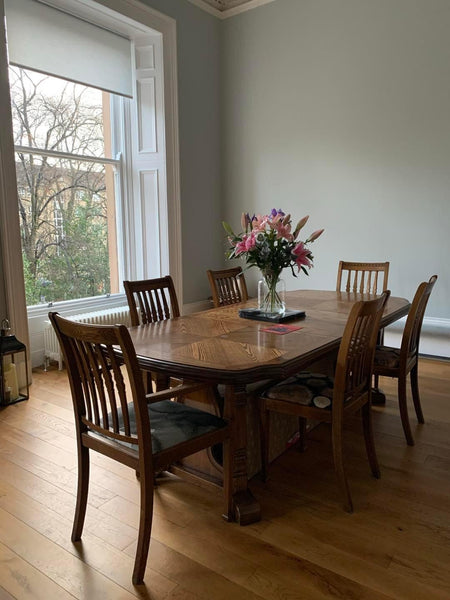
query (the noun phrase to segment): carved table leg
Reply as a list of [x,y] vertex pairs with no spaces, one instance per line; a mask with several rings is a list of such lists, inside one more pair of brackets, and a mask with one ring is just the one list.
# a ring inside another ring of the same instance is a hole
[[227,385],[225,389],[225,417],[233,422],[234,430],[234,436],[231,453],[232,484],[234,519],[242,525],[247,525],[261,520],[261,513],[260,506],[248,488],[247,459],[247,397],[245,386],[239,386]]

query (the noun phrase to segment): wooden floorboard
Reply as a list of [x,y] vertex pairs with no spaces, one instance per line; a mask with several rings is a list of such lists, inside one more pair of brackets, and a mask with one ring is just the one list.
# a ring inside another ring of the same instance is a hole
[[425,425],[418,425],[409,409],[416,446],[408,447],[404,440],[396,399],[396,381],[382,378],[381,385],[387,395],[387,405],[373,408],[375,437],[382,474],[380,481],[370,477],[358,418],[351,422],[345,432],[345,452],[355,511],[351,516],[343,511],[334,477],[328,428],[320,426],[311,432],[306,453],[291,449],[273,463],[266,484],[256,477],[249,484],[262,506],[263,518],[259,523],[244,527],[221,520],[221,492],[199,487],[168,474],[161,478],[155,493],[153,534],[144,586],[134,587],[131,582],[139,508],[139,485],[132,470],[93,453],[89,502],[82,542],[73,545],[70,538],[75,501],[77,463],[70,394],[66,374],[57,370],[34,372],[30,400],[0,410],[0,599],[108,599],[147,598],[154,600],[327,600],[450,600],[450,362],[421,358],[419,372]]

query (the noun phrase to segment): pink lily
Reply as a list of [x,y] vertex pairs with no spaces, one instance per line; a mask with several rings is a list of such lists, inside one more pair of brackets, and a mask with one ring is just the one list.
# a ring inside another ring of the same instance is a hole
[[236,256],[242,253],[247,252],[251,250],[255,247],[256,243],[256,237],[255,232],[252,231],[249,235],[244,235],[241,241],[238,242],[235,247],[235,256]]
[[269,218],[267,215],[258,215],[252,219],[252,223],[251,223],[253,231],[257,232],[260,231],[265,231],[265,228]]
[[277,237],[280,239],[284,238],[289,241],[293,240],[293,237],[291,233],[291,225],[289,224],[285,225],[283,221],[279,221],[275,223],[272,223],[272,227],[277,233]]
[[295,261],[298,268],[300,271],[301,265],[306,266],[311,269],[312,265],[312,261],[310,259],[311,254],[310,250],[306,248],[303,242],[299,242],[292,251],[292,254],[296,257]]

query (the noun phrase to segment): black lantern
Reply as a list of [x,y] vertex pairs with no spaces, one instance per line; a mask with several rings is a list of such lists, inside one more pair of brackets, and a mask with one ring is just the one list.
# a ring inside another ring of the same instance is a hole
[[[26,346],[13,335],[9,334],[10,329],[8,319],[3,319],[0,332],[0,406],[6,406],[29,398],[28,368]],[[23,353],[25,361],[26,394],[19,386],[19,380],[15,358],[18,353]],[[10,356],[10,361],[5,361],[6,356]]]

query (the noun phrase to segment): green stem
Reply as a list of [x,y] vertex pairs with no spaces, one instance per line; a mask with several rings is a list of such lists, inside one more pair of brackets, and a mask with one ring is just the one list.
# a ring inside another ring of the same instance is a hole
[[267,270],[262,272],[262,274],[266,284],[267,288],[267,292],[263,299],[263,307],[266,311],[271,313],[280,312],[279,309],[283,306],[283,302],[279,295],[277,291],[277,284],[279,281],[281,271],[275,271]]

